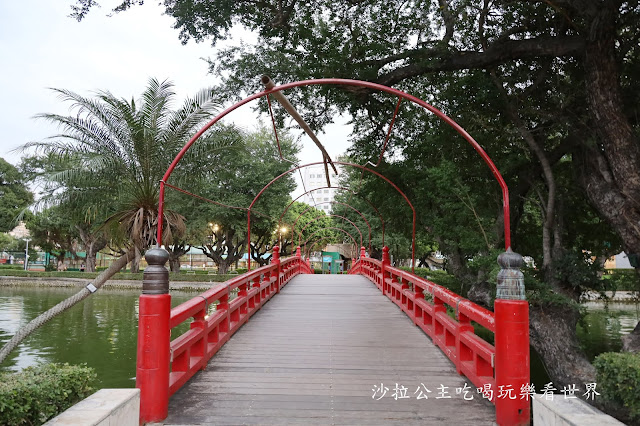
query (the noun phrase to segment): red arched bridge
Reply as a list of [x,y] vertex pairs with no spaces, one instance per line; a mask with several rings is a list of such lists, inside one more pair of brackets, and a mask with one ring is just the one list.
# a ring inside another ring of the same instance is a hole
[[[148,265],[144,272],[143,293],[140,298],[136,385],[141,391],[141,422],[163,421],[167,424],[408,424],[484,424],[517,425],[530,423],[529,332],[528,304],[524,298],[522,257],[510,249],[508,188],[495,165],[474,139],[443,113],[415,97],[395,89],[361,81],[330,79],[305,81],[276,86],[266,80],[266,91],[255,94],[222,112],[189,141],[170,166],[160,184],[159,217],[163,217],[165,187],[191,194],[168,183],[169,177],[184,154],[208,128],[237,107],[258,98],[274,96],[286,109],[285,89],[318,84],[339,84],[386,92],[399,97],[378,164],[382,158],[402,99],[426,108],[447,122],[475,148],[496,177],[503,195],[505,252],[498,257],[500,267],[494,311],[489,311],[439,285],[390,265],[388,247],[382,247],[382,260],[367,257],[360,229],[360,257],[354,261],[347,275],[314,275],[308,259],[299,246],[293,256],[281,259],[279,246],[275,246],[270,264],[250,271],[207,291],[172,309],[167,268],[168,253],[159,245],[145,254]],[[412,246],[415,250],[416,212],[407,196],[390,180],[367,166],[334,162],[376,175],[397,190],[413,211]],[[252,209],[257,199],[278,179],[305,166],[297,165],[265,186],[248,208],[226,206],[247,210],[248,242],[250,238]],[[327,180],[330,188],[329,167],[336,167],[320,143],[314,138],[322,152]],[[158,241],[162,241],[162,221],[158,222]],[[485,329],[484,338],[477,334],[475,325]],[[371,205],[378,215],[384,232],[384,222],[377,208]],[[367,222],[370,246],[372,226]]]

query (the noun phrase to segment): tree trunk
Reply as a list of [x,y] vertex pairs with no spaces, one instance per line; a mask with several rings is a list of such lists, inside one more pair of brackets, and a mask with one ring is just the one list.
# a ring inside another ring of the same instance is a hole
[[107,245],[107,241],[104,237],[102,231],[91,231],[91,229],[86,229],[76,224],[76,229],[77,229],[84,246],[86,254],[85,261],[85,272],[95,272],[96,266],[96,261],[97,253]]
[[130,267],[130,272],[133,273],[139,273],[140,271],[140,267],[141,255],[140,251],[137,247],[133,249],[135,250],[135,251],[133,259],[131,260]]
[[97,258],[97,253],[101,250],[106,246],[106,240],[99,238],[95,238],[90,240],[88,244],[85,243],[85,249],[86,253],[85,262],[85,272],[95,272],[96,268]]
[[180,261],[180,256],[177,256],[171,252],[168,253],[170,253],[169,260],[170,271],[176,273],[180,271],[181,264]]
[[576,325],[579,318],[579,312],[564,305],[548,305],[543,307],[530,305],[530,340],[532,345],[539,354],[554,385],[559,391],[564,386],[575,384],[579,387],[587,383],[595,382],[595,370],[580,348],[576,333]]
[[85,264],[85,272],[94,272],[96,271],[97,253],[95,252],[91,252],[87,251],[86,253]]
[[622,238],[624,250],[629,254],[640,253],[640,181],[640,144],[629,121],[625,115],[615,55],[616,19],[618,12],[617,5],[605,3],[598,8],[598,12],[591,23],[588,42],[585,51],[584,62],[586,89],[589,110],[593,117],[591,124],[595,130],[601,146],[594,146],[590,152],[578,152],[578,156],[584,164],[581,182],[591,202]]
[[58,253],[60,254],[54,255],[56,260],[56,268],[59,272],[65,269],[64,264],[65,257],[66,255],[66,251],[62,251]]
[[227,261],[226,259],[222,259],[218,264],[218,272],[216,273],[223,275],[228,273],[229,267],[233,262],[234,261]]
[[[56,316],[64,312],[81,301],[93,294],[87,287],[83,287],[80,291],[64,300],[38,316],[25,325],[20,328],[15,334],[0,350],[0,363],[4,361],[9,354],[27,337],[34,331],[49,321]],[[130,253],[128,252],[117,260],[90,283],[97,289],[101,288],[107,280],[111,278],[121,268],[126,265],[130,257]]]

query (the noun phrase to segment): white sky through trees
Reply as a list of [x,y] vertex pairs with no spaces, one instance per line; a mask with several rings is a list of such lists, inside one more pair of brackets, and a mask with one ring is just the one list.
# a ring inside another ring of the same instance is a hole
[[[61,102],[48,87],[67,89],[88,97],[92,91],[108,90],[118,97],[139,97],[150,77],[172,80],[181,103],[184,97],[194,94],[200,89],[217,83],[214,77],[208,74],[208,65],[202,58],[212,57],[214,52],[209,42],[181,44],[178,38],[178,31],[172,28],[173,18],[163,15],[163,8],[152,1],[110,17],[106,16],[116,3],[102,2],[102,8],[94,8],[81,23],[69,17],[71,1],[31,0],[27,2],[0,1],[0,58],[2,65],[0,84],[0,156],[15,165],[19,163],[22,154],[11,151],[24,143],[43,139],[57,133],[57,127],[43,121],[31,118],[38,113],[68,114],[70,104]],[[339,124],[327,127],[327,135],[319,135],[333,159],[345,151],[350,128],[344,124],[348,119],[342,118]],[[234,122],[249,128],[256,126],[259,120],[248,106],[228,116]],[[306,136],[301,139],[303,149],[300,158],[303,163],[321,160],[320,152]],[[232,42],[251,42],[254,38],[249,32],[233,31],[239,35]],[[266,115],[261,119],[270,126],[270,120]]]

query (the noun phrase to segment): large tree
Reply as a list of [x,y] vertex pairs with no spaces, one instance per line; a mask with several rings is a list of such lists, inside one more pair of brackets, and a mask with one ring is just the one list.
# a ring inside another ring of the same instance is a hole
[[[550,264],[554,242],[552,232],[557,195],[551,167],[560,154],[571,154],[580,165],[576,176],[590,201],[621,237],[626,252],[635,257],[640,251],[640,144],[636,135],[638,86],[635,77],[638,71],[638,22],[640,7],[637,1],[599,0],[515,1],[433,1],[395,2],[342,0],[329,2],[265,1],[257,8],[253,1],[242,0],[231,3],[219,1],[166,0],[166,12],[173,16],[183,41],[211,39],[213,43],[229,37],[232,26],[237,22],[257,32],[261,39],[256,46],[235,46],[221,50],[212,64],[212,71],[225,78],[224,85],[230,97],[259,88],[258,76],[266,71],[281,81],[323,77],[359,78],[406,89],[423,96],[429,81],[443,75],[462,76],[474,69],[489,72],[503,99],[501,113],[513,123],[545,179],[545,266]],[[370,112],[388,106],[365,91],[350,89],[337,93],[315,88],[316,99],[306,94],[293,95],[309,109],[308,119],[317,125],[331,120],[334,110],[331,105],[349,107],[354,113],[365,107]],[[549,151],[535,135],[542,121],[556,126],[561,133],[556,149]],[[79,0],[74,13],[79,20],[96,1]],[[124,10],[137,2],[126,0],[116,9]],[[550,108],[545,98],[557,104]]]
[[0,232],[7,232],[13,229],[18,223],[17,219],[33,202],[33,195],[25,184],[26,180],[17,168],[0,157],[0,198],[2,201],[0,204]]
[[[552,213],[556,197],[550,166],[554,157],[533,138],[538,122],[544,119],[563,128],[564,154],[572,153],[581,164],[578,178],[590,201],[622,237],[625,250],[631,254],[640,254],[640,144],[636,136],[638,85],[634,77],[638,70],[638,2],[569,0],[545,1],[446,1],[383,2],[376,0],[354,2],[347,0],[327,2],[265,1],[258,7],[251,1],[218,1],[167,0],[166,12],[175,18],[183,40],[208,38],[214,42],[228,37],[231,28],[236,21],[260,34],[260,43],[254,47],[232,47],[221,51],[211,70],[224,77],[230,94],[258,88],[257,77],[266,70],[282,82],[311,77],[335,77],[358,78],[408,89],[421,95],[420,85],[444,72],[452,74],[478,69],[490,71],[507,96],[502,111],[517,127],[545,176],[545,185],[548,191],[547,209]],[[332,104],[351,105],[351,109],[376,109],[380,102],[357,89],[336,94],[318,88],[317,94]],[[556,89],[566,102],[562,112],[551,118],[546,104],[530,103],[529,94],[557,96]],[[306,104],[315,114],[315,124],[330,120],[333,111],[323,101]],[[135,2],[127,0],[118,9],[125,9]],[[96,2],[79,1],[80,5],[87,7]]]
[[353,243],[346,234],[331,228],[343,228],[352,235],[356,232],[350,224],[340,224],[338,220],[328,216],[324,211],[309,205],[295,201],[287,211],[283,218],[284,232],[282,232],[282,240],[285,247],[291,243],[292,248],[300,244],[303,251],[306,247],[307,253],[312,250],[312,243],[319,242],[326,244],[330,243],[345,242],[352,245]]
[[[206,121],[218,106],[211,89],[204,89],[193,97],[185,100],[181,108],[172,111],[175,94],[170,82],[151,79],[140,100],[119,98],[107,91],[96,92],[94,99],[61,89],[54,89],[64,101],[70,102],[76,115],[41,114],[37,116],[60,126],[63,132],[45,141],[26,144],[26,149],[35,148],[42,155],[64,159],[58,163],[67,167],[60,170],[46,170],[42,178],[49,180],[50,197],[77,205],[85,216],[98,212],[105,220],[106,228],[125,237],[120,239],[137,260],[145,249],[155,242],[157,225],[158,184],[172,160],[185,143]],[[185,158],[183,167],[177,169],[171,180],[175,183],[198,178],[207,158],[202,152],[214,152],[224,148],[226,141],[217,138],[214,131],[203,137],[202,143]],[[164,215],[167,242],[171,241],[173,231],[184,227],[183,216],[168,208]]]
[[[74,114],[67,116],[56,114],[39,114],[42,118],[60,126],[61,132],[43,141],[26,144],[24,149],[36,149],[36,154],[61,158],[60,163],[71,166],[48,176],[53,196],[79,204],[87,214],[97,211],[106,216],[105,224],[125,247],[124,255],[117,260],[92,283],[98,289],[114,274],[130,261],[133,269],[138,266],[142,252],[154,243],[170,243],[174,234],[184,228],[183,216],[169,209],[165,210],[163,218],[158,217],[159,181],[180,149],[211,115],[218,105],[214,98],[215,94],[211,89],[203,89],[193,97],[185,100],[182,107],[171,110],[175,95],[170,82],[151,79],[139,100],[119,98],[107,91],[96,92],[95,97],[85,97],[65,89],[53,89],[63,100],[70,103]],[[204,136],[199,148],[192,151],[172,178],[175,183],[196,179],[207,158],[199,149],[209,152],[224,149],[226,141],[217,139],[214,131]],[[28,335],[52,317],[59,314],[89,296],[89,290],[84,289],[57,306],[37,317],[15,334],[0,351],[0,362]],[[160,220],[165,224],[165,241],[156,242],[157,227]]]
[[[556,383],[570,384],[592,376],[593,371],[581,355],[575,339],[576,300],[590,281],[576,282],[570,268],[582,268],[584,263],[570,261],[586,249],[604,255],[619,243],[636,260],[640,249],[640,148],[638,137],[638,60],[640,3],[611,0],[501,1],[484,0],[385,2],[379,0],[302,2],[266,0],[258,8],[252,0],[219,1],[166,0],[165,5],[183,39],[220,41],[237,22],[260,35],[256,46],[239,45],[220,50],[211,64],[211,71],[224,79],[222,87],[231,100],[260,88],[258,76],[266,72],[279,82],[326,77],[358,78],[396,87],[430,101],[460,122],[490,152],[511,188],[513,241],[514,249],[535,256],[540,272],[530,287],[536,297],[532,306],[532,338]],[[460,278],[481,283],[490,277],[491,268],[471,259],[490,254],[503,243],[500,194],[491,185],[491,176],[475,154],[451,130],[403,105],[394,131],[388,163],[381,169],[419,204],[422,225],[448,256],[450,269]],[[338,110],[349,110],[356,124],[354,158],[361,164],[376,160],[397,99],[354,88],[313,87],[288,93],[315,128],[331,121]],[[381,206],[388,197],[372,180],[368,190]],[[79,18],[93,1],[80,1]],[[125,9],[135,2],[126,0],[119,9]],[[398,209],[394,206],[387,213],[392,216]]]
[[63,264],[67,256],[77,258],[78,244],[78,238],[77,231],[72,220],[72,214],[62,206],[58,205],[47,208],[38,212],[26,223],[33,241],[32,244],[38,246],[46,252],[54,256],[56,260],[56,264],[58,268]]
[[[298,150],[291,137],[284,133],[280,134],[280,150],[278,149],[272,130],[265,128],[260,128],[253,131],[237,131],[237,141],[233,149],[208,168],[207,178],[196,189],[199,194],[219,204],[201,203],[195,208],[201,228],[207,230],[208,236],[201,241],[199,248],[217,264],[219,273],[226,273],[230,265],[242,258],[246,251],[247,243],[247,209],[258,194],[269,181],[291,168],[291,164],[282,160],[280,153],[286,158],[295,158]],[[251,223],[252,231],[251,245],[257,248],[271,233],[276,226],[279,214],[290,199],[289,194],[296,186],[290,174],[277,181],[264,192],[252,209]],[[217,224],[216,228],[208,227],[208,223]]]

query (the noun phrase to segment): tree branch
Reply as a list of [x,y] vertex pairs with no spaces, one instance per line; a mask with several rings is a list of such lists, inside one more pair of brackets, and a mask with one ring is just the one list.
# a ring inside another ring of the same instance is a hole
[[452,52],[448,51],[444,52],[439,48],[414,50],[413,55],[409,56],[407,51],[407,59],[411,58],[416,62],[403,67],[397,68],[390,72],[382,75],[377,79],[376,83],[391,86],[403,80],[425,74],[430,72],[488,68],[511,60],[541,57],[554,57],[581,54],[585,46],[585,42],[581,37],[575,36],[558,37],[544,36],[539,38],[520,40],[509,40],[502,43],[493,43],[485,52],[469,51]]

